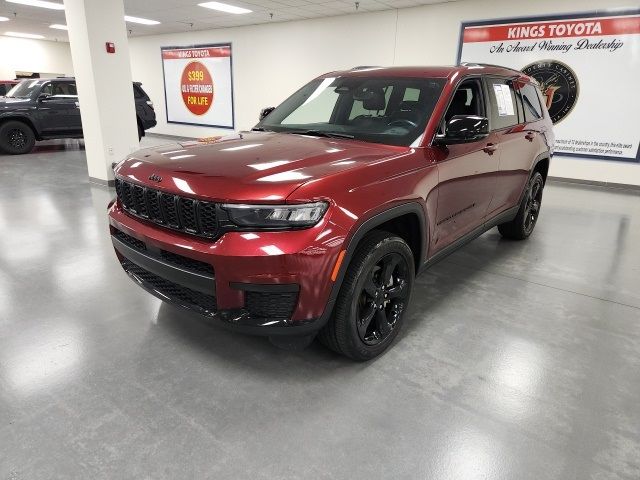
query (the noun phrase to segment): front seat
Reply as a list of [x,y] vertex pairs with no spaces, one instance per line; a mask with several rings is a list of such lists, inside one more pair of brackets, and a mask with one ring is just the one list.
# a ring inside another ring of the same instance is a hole
[[363,109],[371,111],[377,111],[384,110],[386,106],[386,102],[385,95],[383,88],[379,87],[372,88],[368,88],[366,93],[366,97],[363,101]]
[[470,115],[474,113],[473,110],[474,110],[472,105],[467,105],[468,91],[465,89],[460,89],[456,91],[456,92],[449,107],[445,116],[445,121],[448,122],[453,116],[458,115]]

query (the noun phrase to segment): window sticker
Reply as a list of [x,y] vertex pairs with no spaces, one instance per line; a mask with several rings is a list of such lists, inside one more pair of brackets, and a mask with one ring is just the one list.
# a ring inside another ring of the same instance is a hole
[[498,111],[499,116],[510,116],[515,115],[513,103],[509,86],[504,84],[493,84],[493,87],[496,99]]

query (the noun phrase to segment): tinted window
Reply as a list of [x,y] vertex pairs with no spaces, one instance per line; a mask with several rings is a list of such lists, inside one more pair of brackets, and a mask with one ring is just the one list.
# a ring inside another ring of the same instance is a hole
[[453,116],[460,115],[472,115],[485,116],[480,85],[477,80],[466,80],[459,86],[453,96],[450,104],[445,115],[445,121],[448,122]]
[[489,99],[491,107],[491,128],[495,130],[512,126],[518,124],[518,115],[516,97],[512,84],[509,80],[501,79],[488,79]]
[[71,82],[51,82],[50,86],[51,90],[51,95],[77,96],[77,89],[75,83]]
[[543,117],[543,113],[535,87],[529,84],[525,84],[522,88],[521,91],[525,117],[525,121],[530,122],[535,121]]
[[343,134],[364,141],[396,145],[410,145],[424,133],[424,129],[444,86],[445,79],[435,78],[383,77],[359,75],[355,76],[333,77],[313,80],[285,101],[257,125],[262,129],[286,133],[302,133],[310,130],[331,134]]

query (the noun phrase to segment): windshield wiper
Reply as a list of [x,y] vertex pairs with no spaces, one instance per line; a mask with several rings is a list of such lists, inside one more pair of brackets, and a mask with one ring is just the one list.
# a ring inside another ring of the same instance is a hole
[[256,131],[263,132],[268,131],[263,127],[254,127],[250,130],[252,131]]
[[335,132],[328,132],[316,130],[293,130],[291,131],[284,131],[281,133],[286,133],[295,134],[315,136],[322,137],[333,138],[337,138],[354,139],[356,136],[343,133]]

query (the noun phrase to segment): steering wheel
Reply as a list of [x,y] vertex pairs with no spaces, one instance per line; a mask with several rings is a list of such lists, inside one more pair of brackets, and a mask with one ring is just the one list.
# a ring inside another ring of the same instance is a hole
[[418,126],[417,123],[407,119],[397,119],[388,123],[387,126],[406,126],[413,127],[414,128]]

